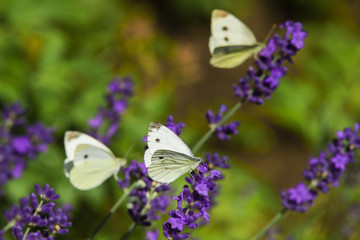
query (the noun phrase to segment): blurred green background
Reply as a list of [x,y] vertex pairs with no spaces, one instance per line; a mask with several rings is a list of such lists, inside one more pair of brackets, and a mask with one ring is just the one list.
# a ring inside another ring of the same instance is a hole
[[[63,174],[64,151],[62,141],[64,131],[71,129],[87,131],[87,119],[95,116],[98,106],[104,104],[103,98],[108,82],[115,76],[130,75],[135,83],[135,93],[116,140],[110,147],[118,156],[122,156],[133,142],[136,147],[131,156],[141,162],[144,144],[141,140],[146,133],[150,121],[164,122],[169,114],[173,114],[176,121],[186,122],[187,126],[183,132],[183,139],[191,146],[206,132],[207,126],[204,115],[207,109],[217,110],[220,103],[234,105],[236,100],[232,92],[232,85],[245,74],[253,59],[232,70],[216,69],[210,66],[208,44],[211,11],[216,8],[230,11],[252,29],[258,40],[263,40],[274,23],[280,24],[288,19],[301,22],[308,34],[304,47],[294,59],[294,65],[289,65],[289,72],[271,99],[262,106],[245,105],[231,120],[241,120],[240,133],[228,142],[221,142],[212,137],[203,151],[211,151],[230,156],[231,168],[223,171],[227,178],[222,181],[218,204],[211,213],[209,225],[190,231],[192,236],[201,239],[249,239],[280,210],[280,191],[293,186],[303,178],[301,174],[309,158],[322,150],[337,131],[352,125],[360,119],[360,2],[355,0],[322,0],[316,1],[296,0],[292,1],[272,0],[217,1],[213,0],[133,1],[117,0],[99,1],[93,0],[59,1],[1,0],[0,5],[0,103],[19,101],[29,109],[29,116],[32,121],[41,121],[56,128],[56,142],[36,161],[30,163],[22,178],[9,182],[5,189],[5,196],[1,201],[1,210],[8,208],[19,198],[34,190],[32,185],[49,183],[61,196],[61,202],[74,204],[73,225],[69,234],[58,239],[86,239],[122,192],[111,179],[99,188],[85,192],[75,190]],[[340,187],[317,199],[313,208],[306,214],[290,213],[277,224],[281,231],[277,239],[285,239],[288,235],[298,239],[360,239],[359,229],[349,237],[343,235],[343,228],[350,225],[359,226],[359,219],[349,218],[349,207],[360,203],[360,188],[343,181]],[[118,239],[129,227],[131,221],[123,205],[99,233],[98,239]],[[185,181],[181,179],[172,185],[175,189],[172,194],[177,195]],[[144,230],[137,228],[132,239],[144,239]],[[161,220],[154,224],[161,231]]]

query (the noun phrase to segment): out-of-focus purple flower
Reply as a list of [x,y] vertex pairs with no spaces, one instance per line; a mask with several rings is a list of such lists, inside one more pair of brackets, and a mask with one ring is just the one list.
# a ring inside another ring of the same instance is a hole
[[36,183],[35,188],[37,194],[33,193],[21,199],[20,200],[20,205],[13,205],[10,210],[6,210],[4,213],[6,220],[11,224],[13,236],[17,239],[22,239],[27,228],[31,229],[27,235],[26,239],[53,239],[56,234],[68,234],[68,228],[72,225],[69,219],[69,209],[67,206],[64,210],[60,208],[54,208],[56,204],[55,204],[54,200],[58,200],[60,196],[55,193],[54,189],[50,188],[46,183],[43,189]]
[[282,192],[282,202],[285,208],[288,209],[298,211],[306,211],[308,206],[309,206],[317,195],[317,192],[320,191],[324,193],[328,192],[331,186],[337,186],[339,179],[343,174],[347,167],[348,163],[354,162],[355,151],[360,148],[360,138],[358,134],[359,128],[359,124],[355,124],[354,128],[345,128],[344,131],[339,131],[336,138],[331,141],[328,145],[328,148],[326,152],[321,152],[318,157],[309,159],[309,165],[303,172],[304,177],[308,183],[308,187],[303,183],[298,184],[296,188],[287,190]]
[[88,121],[89,126],[95,129],[98,129],[101,125],[103,121],[103,119],[102,114],[101,116],[100,114],[96,116]]
[[317,195],[315,191],[309,190],[305,184],[304,183],[300,183],[294,188],[290,188],[289,190],[285,191],[282,192],[282,202],[283,206],[287,209],[296,211],[301,212],[305,212],[307,209],[307,207],[312,205],[313,201],[316,196]]
[[191,171],[191,178],[186,177],[186,180],[190,186],[184,185],[182,193],[178,196],[172,198],[178,202],[178,207],[168,213],[170,217],[167,221],[163,223],[163,232],[165,237],[173,239],[185,239],[190,237],[190,233],[182,233],[185,227],[193,229],[198,227],[197,219],[201,218],[209,222],[209,215],[207,211],[211,207],[211,202],[209,197],[209,193],[214,192],[216,185],[215,181],[220,175],[219,170],[209,170],[207,163],[201,163],[198,167],[198,175]]
[[[240,124],[240,122],[239,121],[235,121],[228,124],[224,124],[216,128],[215,133],[218,139],[223,140],[230,140],[231,136],[231,135],[235,135],[238,133],[237,128]],[[223,119],[222,115],[228,110],[225,104],[221,104],[219,108],[218,114],[214,114],[211,110],[208,110],[205,116],[207,120],[210,125],[210,128],[214,128],[218,122],[219,122]]]
[[354,236],[354,232],[356,232],[360,223],[360,205],[358,201],[357,203],[356,203],[348,208],[346,212],[346,214],[345,221],[342,222],[340,227],[342,235],[343,235],[343,239],[351,239],[352,236]]
[[157,212],[161,212],[163,215],[166,211],[167,207],[170,203],[170,198],[164,195],[160,195],[159,197],[155,198],[150,201],[150,210],[148,214],[150,220],[156,220],[160,219],[160,216],[156,215]]
[[[28,123],[25,117],[25,110],[21,107],[19,103],[14,104],[4,108],[0,122],[0,187],[4,185],[8,180],[21,177],[23,171],[26,167],[29,160],[37,157],[39,153],[46,151],[47,145],[53,141],[52,136],[54,129],[44,127],[41,123],[32,124],[34,125]],[[1,196],[1,189],[0,194]]]
[[130,77],[131,76],[126,76],[122,79],[118,77],[117,77],[108,85],[108,89],[110,93],[122,94],[123,95],[127,97],[129,97],[133,95],[134,93],[134,84]]
[[212,153],[206,153],[205,157],[206,161],[207,162],[210,169],[214,169],[212,168],[217,167],[226,169],[230,167],[231,166],[227,163],[226,163],[228,160],[228,156],[220,157],[218,153],[210,154]]
[[167,127],[171,130],[177,135],[179,136],[181,134],[182,130],[185,126],[185,123],[181,123],[181,122],[176,123],[175,124],[173,115],[170,115],[167,119],[167,121],[165,125]]
[[31,143],[29,138],[22,136],[18,137],[16,137],[12,139],[12,146],[17,153],[21,154],[25,154],[29,151],[31,147]]
[[105,96],[106,106],[100,106],[96,116],[88,121],[88,125],[89,125],[91,129],[90,134],[104,143],[109,144],[110,140],[113,138],[117,131],[122,117],[128,106],[128,100],[134,93],[134,85],[129,76],[122,79],[117,77],[112,81],[108,84],[108,92]]
[[271,95],[276,89],[280,83],[280,79],[286,74],[287,68],[283,66],[284,61],[292,62],[291,56],[296,55],[297,51],[304,47],[304,40],[307,34],[302,28],[302,24],[298,22],[287,21],[279,27],[285,29],[285,33],[282,38],[279,34],[274,34],[274,37],[269,40],[268,44],[259,54],[259,58],[255,62],[255,68],[250,66],[247,76],[240,78],[238,84],[233,85],[235,95],[243,101],[247,100],[248,101],[260,105],[264,103],[264,98],[267,99],[271,97]]
[[277,227],[272,227],[266,231],[264,235],[265,238],[263,239],[270,240],[283,239],[288,240],[292,240],[295,239],[291,236],[287,236],[289,237],[284,238],[284,236],[281,236],[281,229]]
[[215,124],[221,121],[222,119],[223,114],[228,110],[227,106],[225,104],[221,104],[219,108],[219,110],[217,114],[215,114],[210,110],[208,110],[205,116],[207,120],[210,124]]
[[25,118],[24,118],[26,111],[20,104],[21,103],[14,103],[14,104],[6,106],[5,107],[3,110],[2,117],[3,115],[4,125],[9,128],[10,128],[13,126],[23,125],[27,122]]
[[157,240],[159,236],[159,233],[157,229],[152,230],[154,231],[147,231],[146,234],[147,240]]

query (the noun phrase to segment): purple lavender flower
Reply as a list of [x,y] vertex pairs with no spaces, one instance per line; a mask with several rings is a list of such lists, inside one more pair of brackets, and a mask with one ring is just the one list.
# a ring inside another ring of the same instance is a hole
[[307,209],[307,207],[312,205],[313,201],[316,196],[316,192],[314,191],[309,190],[305,184],[303,183],[299,183],[296,187],[282,192],[282,199],[283,199],[282,203],[285,208],[288,209],[300,212],[305,212]]
[[220,157],[218,153],[214,153],[213,155],[210,153],[206,153],[205,157],[207,162],[210,169],[213,169],[215,167],[223,168],[226,169],[230,167],[231,166],[227,163],[226,163],[228,160],[228,156]]
[[159,233],[157,229],[152,230],[154,231],[147,231],[146,234],[146,239],[149,240],[157,240],[159,236]]
[[279,27],[285,29],[285,33],[282,38],[277,34],[269,40],[268,45],[259,53],[259,57],[255,62],[255,67],[250,67],[248,71],[248,75],[240,79],[239,80],[238,84],[233,85],[235,95],[243,101],[247,100],[250,102],[260,105],[264,103],[264,98],[269,99],[280,83],[280,79],[286,74],[287,68],[281,65],[286,61],[292,62],[291,56],[296,55],[297,51],[304,47],[304,40],[307,34],[302,29],[302,24],[298,22],[287,21]]
[[147,226],[151,226],[151,221],[156,220],[160,218],[157,214],[158,212],[165,213],[166,209],[170,202],[170,199],[166,196],[162,195],[158,196],[154,195],[150,195],[151,192],[160,193],[166,191],[170,189],[168,185],[161,185],[157,187],[154,184],[152,180],[148,177],[146,168],[144,163],[139,163],[134,159],[129,165],[129,166],[121,169],[120,172],[124,172],[124,180],[119,179],[118,182],[119,186],[124,189],[129,187],[131,181],[131,177],[134,179],[141,179],[145,183],[144,187],[138,188],[132,190],[129,195],[128,210],[129,215],[132,217],[133,221],[140,225]]
[[23,239],[26,229],[30,230],[27,235],[26,239],[54,239],[55,234],[68,234],[68,228],[72,225],[69,219],[69,206],[64,209],[58,208],[54,208],[56,204],[53,202],[61,197],[57,193],[56,195],[54,189],[50,188],[49,184],[45,184],[44,188],[40,188],[38,184],[35,185],[36,194],[32,193],[24,198],[20,199],[20,205],[13,205],[10,210],[6,210],[4,214],[7,221],[11,224],[13,236],[17,239]]
[[317,195],[318,191],[325,193],[327,193],[331,186],[337,186],[339,179],[343,174],[347,167],[348,163],[354,162],[355,151],[360,148],[360,138],[358,134],[359,128],[359,124],[355,124],[354,129],[349,128],[345,128],[344,131],[339,131],[336,138],[328,144],[328,150],[325,152],[321,152],[317,158],[311,158],[309,161],[309,165],[303,172],[304,177],[308,183],[307,187],[304,183],[299,183],[296,188],[287,190],[282,192],[282,201],[283,205],[286,209],[298,211],[306,211],[308,206],[311,206],[313,201]]
[[134,85],[129,76],[128,76],[123,79],[116,78],[108,84],[108,92],[105,96],[105,98],[107,105],[100,107],[96,116],[88,121],[88,124],[91,128],[90,134],[104,143],[108,144],[111,139],[116,133],[118,129],[121,118],[127,108],[128,104],[128,99],[133,95],[133,91]]
[[[235,135],[238,133],[237,128],[240,124],[240,122],[239,121],[235,121],[228,124],[224,124],[216,128],[215,133],[218,139],[223,140],[230,140],[231,136],[231,135]],[[218,122],[219,122],[223,119],[222,115],[228,110],[225,104],[221,104],[219,108],[218,114],[214,114],[211,110],[208,110],[205,116],[207,120],[210,125],[210,128],[214,128]]]
[[185,227],[192,229],[197,228],[199,224],[195,222],[200,218],[204,219],[205,221],[209,221],[209,215],[207,211],[211,205],[209,194],[210,192],[214,192],[216,185],[215,180],[219,178],[221,174],[219,170],[209,170],[207,163],[201,163],[198,167],[198,175],[191,171],[191,178],[186,177],[186,181],[189,183],[190,187],[188,185],[184,185],[182,193],[178,196],[172,198],[178,202],[177,208],[169,212],[170,219],[163,223],[163,232],[165,237],[173,239],[185,239],[190,237],[190,234],[186,233],[182,233]]
[[0,122],[0,187],[4,185],[8,180],[21,177],[23,170],[27,167],[28,160],[36,158],[41,152],[45,152],[47,148],[47,145],[53,141],[52,134],[54,129],[45,127],[39,123],[32,125],[28,123],[25,117],[26,112],[18,103],[5,107],[2,114],[3,118]]
[[171,130],[177,135],[179,136],[181,134],[182,130],[185,127],[185,123],[181,123],[181,122],[176,123],[175,124],[173,115],[170,115],[167,119],[165,126],[169,128]]

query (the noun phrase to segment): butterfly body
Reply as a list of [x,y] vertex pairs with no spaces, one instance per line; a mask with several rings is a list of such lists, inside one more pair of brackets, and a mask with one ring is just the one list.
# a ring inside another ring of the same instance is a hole
[[64,165],[65,176],[68,177],[73,186],[80,190],[88,190],[97,187],[111,176],[116,174],[125,163],[126,161],[123,159],[115,157],[111,150],[99,141],[86,134],[75,131],[67,131],[65,134],[64,141],[66,157]]
[[212,56],[210,62],[214,67],[225,68],[232,68],[242,64],[245,60],[261,51],[265,45],[256,41],[256,38],[249,28],[238,19],[228,12],[221,10],[213,10],[211,21],[211,34],[209,41],[209,49]]
[[191,151],[183,141],[178,136],[165,126],[159,123],[152,122],[149,127],[148,136],[148,148],[145,152],[144,157],[145,165],[147,168],[149,176],[154,180],[161,183],[168,183],[172,182],[181,176],[197,168],[198,165],[202,162],[202,158],[195,157]]

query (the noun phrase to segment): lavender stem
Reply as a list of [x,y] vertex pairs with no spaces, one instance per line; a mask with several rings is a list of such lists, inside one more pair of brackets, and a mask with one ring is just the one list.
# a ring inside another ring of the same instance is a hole
[[132,223],[128,229],[128,231],[119,239],[122,240],[126,240],[130,239],[131,236],[135,229],[137,225],[136,222],[132,222]]
[[[43,204],[43,200],[42,199],[35,211],[33,215],[34,216],[36,216],[39,211],[40,211]],[[25,232],[23,237],[22,240],[25,240],[27,235],[28,235],[29,231],[30,231],[30,227],[28,227]]]
[[251,240],[257,240],[262,236],[263,236],[266,231],[282,218],[287,211],[287,210],[288,209],[284,208],[276,214],[269,223],[258,232]]
[[95,236],[100,230],[104,225],[106,222],[117,209],[122,203],[134,188],[139,186],[141,183],[140,184],[138,180],[137,182],[134,182],[129,188],[125,189],[124,188],[124,193],[118,200],[114,205],[109,212],[102,220],[95,229],[91,235],[87,240],[91,240],[94,239]]

